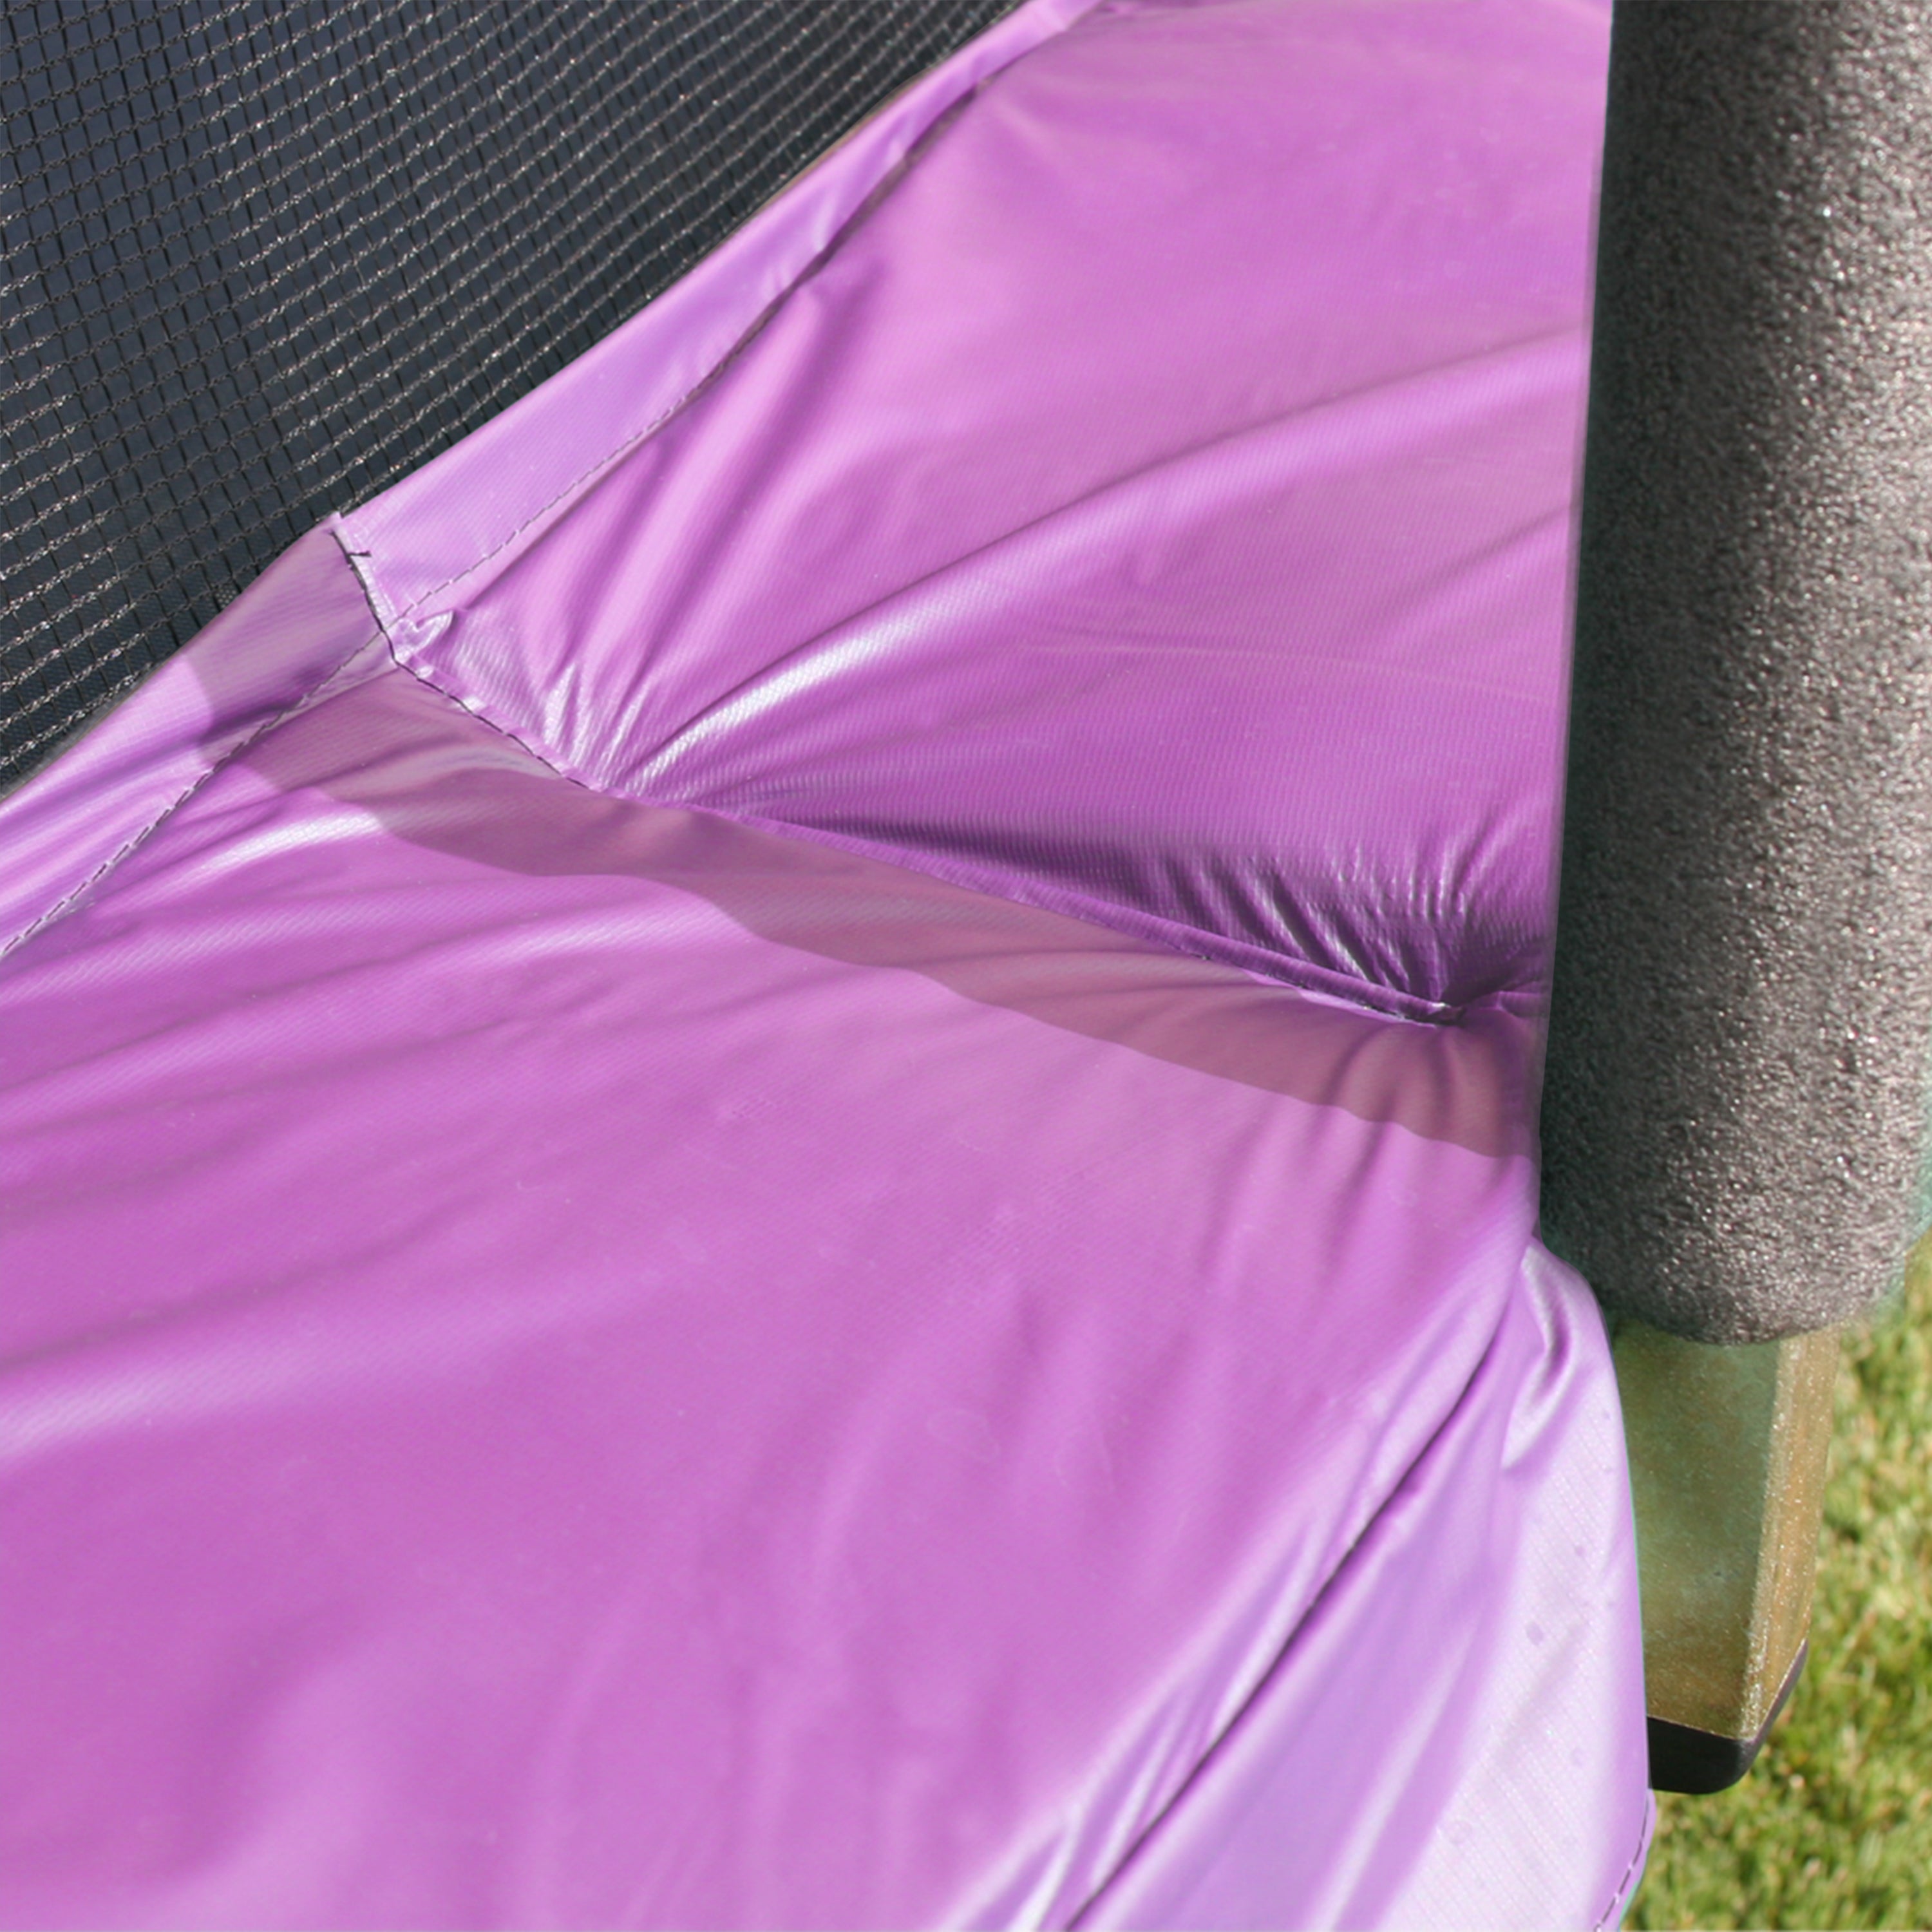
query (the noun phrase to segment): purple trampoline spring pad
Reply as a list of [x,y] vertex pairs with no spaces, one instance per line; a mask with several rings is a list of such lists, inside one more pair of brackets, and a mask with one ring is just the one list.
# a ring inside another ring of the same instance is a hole
[[1633,1884],[1649,1816],[1628,1489],[1605,1336],[1585,1288],[1536,1246],[1528,1096],[1546,945],[1592,178],[1607,22],[1587,5],[1035,1],[896,102],[635,322],[447,458],[298,544],[198,641],[0,811],[0,1183],[1,1922],[24,1924],[1582,1924],[1613,1921]]

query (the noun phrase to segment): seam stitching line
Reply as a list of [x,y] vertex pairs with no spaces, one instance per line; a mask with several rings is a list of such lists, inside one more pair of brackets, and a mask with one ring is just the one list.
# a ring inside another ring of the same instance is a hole
[[872,214],[882,194],[897,187],[922,148],[982,91],[991,75],[981,77],[946,105],[909,141],[906,153],[886,169],[848,213],[822,246],[796,272],[710,366],[651,422],[599,458],[489,549],[418,595],[396,614],[398,621],[416,614],[430,599],[483,567],[562,503],[604,475],[640,444],[654,436],[717,380],[803,284],[808,280],[844,242],[854,226]]
[[[329,687],[362,650],[380,638],[387,643],[387,630],[372,604],[370,615],[377,630],[356,643],[316,683],[284,705],[228,748],[176,795],[164,802],[149,820],[132,834],[91,874],[0,946],[0,960],[56,922],[149,838],[232,761],[301,708],[326,696]],[[351,560],[351,569],[368,602],[368,589]],[[340,533],[331,527],[331,534],[346,556]]]
[[1592,1932],[1604,1932],[1614,1918],[1620,1916],[1620,1907],[1627,1908],[1626,1890],[1648,1847],[1651,1837],[1650,1822],[1647,1810],[1646,1826],[1640,1829],[1637,1844],[1614,1890],[1610,1902],[1592,1927]]

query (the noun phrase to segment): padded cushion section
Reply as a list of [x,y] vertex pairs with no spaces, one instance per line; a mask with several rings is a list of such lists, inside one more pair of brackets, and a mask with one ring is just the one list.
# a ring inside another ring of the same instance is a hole
[[[1570,508],[1580,416],[1589,216],[1604,58],[1604,11],[1570,4],[1116,0],[986,82],[677,414],[620,456],[571,504],[400,616],[398,646],[446,687],[590,785],[800,830],[1294,980],[1410,1012],[1533,994],[1541,974],[1561,723]],[[592,468],[608,401],[566,376],[526,412],[530,434],[580,438]],[[411,539],[372,521],[367,570],[381,596],[386,548]]]
[[1885,0],[1790,8],[1682,0],[1625,9],[1618,25],[1616,115],[1606,154],[1600,306],[1578,614],[1576,679],[1561,954],[1551,1046],[1545,1210],[1552,1237],[1619,1312],[1713,1343],[1758,1340],[1856,1320],[1901,1285],[1908,1248],[1932,1226],[1928,1073],[1932,1029],[1932,610],[1927,492],[1932,454],[1932,169],[1924,105],[1932,91],[1932,21]]
[[[10,1923],[1060,1924],[1120,1883],[1113,1922],[1172,1923],[1238,1909],[1360,1923],[1384,1910],[1582,1924],[1610,1910],[1645,1823],[1634,1585],[1604,1335],[1574,1279],[1523,1267],[1531,1204],[1516,1022],[1458,1030],[1386,1019],[928,878],[691,812],[603,799],[556,775],[384,658],[361,658],[328,696],[233,754],[64,916],[15,949],[0,975],[4,1354],[0,1912]],[[1341,1806],[1285,1864],[1269,1778]]]

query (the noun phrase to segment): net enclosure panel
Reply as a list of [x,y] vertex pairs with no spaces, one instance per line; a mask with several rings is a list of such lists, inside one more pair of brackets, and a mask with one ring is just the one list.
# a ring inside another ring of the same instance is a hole
[[0,13],[0,784],[38,765],[82,722],[187,640],[318,516],[376,492],[557,370],[670,282],[884,98],[1005,11],[1008,0],[578,0],[561,9],[497,0],[116,4],[46,0]]

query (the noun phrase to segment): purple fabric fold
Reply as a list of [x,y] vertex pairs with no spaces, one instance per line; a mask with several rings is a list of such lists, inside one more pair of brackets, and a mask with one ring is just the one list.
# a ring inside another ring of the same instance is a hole
[[[392,626],[402,656],[573,776],[628,796],[710,806],[940,868],[946,874],[1410,1013],[1535,998],[1544,968],[1572,492],[1586,319],[1589,212],[1604,54],[1601,11],[1572,5],[1379,6],[1223,0],[1202,6],[1107,4],[998,77],[654,435],[614,454],[567,514],[504,546]],[[383,512],[348,520],[384,602]],[[599,448],[598,419],[560,391],[553,405]]]

